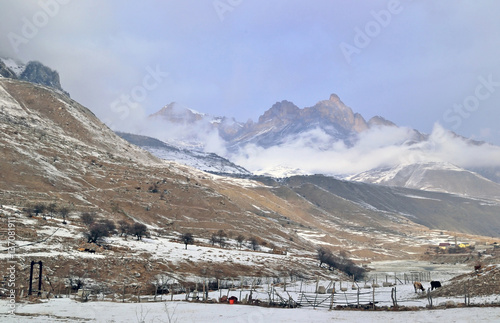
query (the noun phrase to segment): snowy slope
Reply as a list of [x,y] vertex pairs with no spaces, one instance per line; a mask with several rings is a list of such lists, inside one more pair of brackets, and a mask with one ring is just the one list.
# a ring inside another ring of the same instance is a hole
[[214,153],[209,153],[194,149],[181,148],[170,145],[154,138],[143,136],[130,134],[121,132],[116,132],[119,136],[133,144],[138,146],[148,151],[157,157],[166,160],[174,161],[178,163],[193,167],[197,169],[209,172],[216,173],[244,175],[251,175],[251,173],[247,170]]
[[401,165],[388,168],[376,169],[345,177],[347,180],[393,186],[448,193],[472,197],[482,197],[500,199],[500,185],[485,178],[475,173],[456,166],[449,163],[420,163]]

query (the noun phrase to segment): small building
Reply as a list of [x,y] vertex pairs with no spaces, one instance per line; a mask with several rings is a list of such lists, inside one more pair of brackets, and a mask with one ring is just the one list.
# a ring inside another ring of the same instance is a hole
[[450,243],[445,242],[443,243],[439,243],[439,248],[445,250],[450,247]]

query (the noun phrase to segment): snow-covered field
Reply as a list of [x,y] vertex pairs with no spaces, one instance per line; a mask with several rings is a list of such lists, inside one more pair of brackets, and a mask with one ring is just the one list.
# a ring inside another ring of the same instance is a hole
[[82,303],[67,299],[54,299],[44,303],[25,305],[19,305],[17,309],[18,315],[5,315],[6,301],[1,301],[2,314],[0,314],[0,321],[5,322],[134,322],[253,322],[324,322],[331,321],[356,322],[500,322],[500,307],[476,308],[461,308],[415,311],[394,312],[374,311],[330,311],[326,309],[316,309],[308,308],[290,309],[268,308],[253,306],[218,304],[204,304],[183,302],[129,303],[93,302]]
[[[9,304],[7,300],[0,300],[0,322],[9,322],[166,322],[320,322],[333,321],[358,322],[500,322],[500,295],[493,295],[486,297],[471,297],[470,304],[497,305],[497,307],[460,307],[433,309],[424,309],[428,303],[427,298],[421,298],[415,293],[411,283],[396,285],[398,306],[417,307],[421,309],[416,311],[371,311],[329,310],[329,300],[320,307],[274,308],[235,304],[234,305],[187,302],[184,294],[158,296],[157,302],[153,302],[153,296],[141,296],[141,303],[121,303],[119,298],[112,301],[95,301],[81,302],[73,298],[54,298],[35,304],[21,302],[16,305],[15,315],[9,314]],[[281,284],[273,286],[264,282],[252,292],[253,299],[267,300],[271,297],[278,301],[280,296],[286,299],[291,298],[299,300],[301,291],[313,297],[316,285],[331,288],[330,281],[305,281],[287,282],[286,288]],[[424,262],[380,262],[375,264],[373,276],[382,277],[394,270],[404,270],[410,268],[417,270],[433,266],[432,279],[443,279],[443,284],[447,284],[446,279],[466,269],[460,266],[448,265],[434,265]],[[374,295],[378,307],[392,306],[391,293],[392,287],[381,287],[374,289],[366,288],[360,283],[360,303],[368,304]],[[341,291],[339,282],[335,282],[335,296],[333,305],[344,305],[345,300],[352,304],[356,302],[356,290],[352,290],[351,283],[343,282],[341,287],[347,287],[346,292]],[[208,294],[208,299],[218,299],[221,295],[234,296],[241,300],[249,297],[249,289],[236,289],[213,291]],[[465,299],[458,297],[434,297],[433,302],[434,307],[442,305],[446,302],[456,304],[463,303]],[[188,294],[190,297],[197,296],[202,297],[201,292]],[[327,294],[318,294],[317,298],[330,296]]]

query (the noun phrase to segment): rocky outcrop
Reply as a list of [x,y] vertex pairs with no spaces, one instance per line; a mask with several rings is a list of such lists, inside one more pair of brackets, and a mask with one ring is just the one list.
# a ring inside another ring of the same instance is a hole
[[60,91],[69,97],[69,93],[68,93],[62,89],[58,72],[53,70],[48,67],[37,61],[30,61],[26,66],[24,70],[21,74],[19,79],[33,83],[47,86],[55,89]]
[[50,87],[67,96],[70,97],[68,92],[64,91],[60,83],[60,78],[58,72],[57,72],[37,61],[31,61],[25,65],[12,59],[8,59],[0,58],[0,76],[6,78],[23,80],[31,83],[38,84]]

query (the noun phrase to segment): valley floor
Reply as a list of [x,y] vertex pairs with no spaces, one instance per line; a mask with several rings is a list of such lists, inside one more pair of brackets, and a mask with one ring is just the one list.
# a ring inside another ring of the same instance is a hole
[[[426,309],[429,300],[422,294],[416,294],[411,281],[396,285],[398,305],[405,307],[401,311],[365,310],[329,310],[328,304],[315,308],[310,307],[290,308],[272,308],[248,305],[212,303],[186,302],[184,294],[158,296],[158,302],[152,302],[153,296],[141,296],[141,303],[130,302],[122,303],[118,297],[111,301],[94,301],[82,302],[74,299],[74,295],[70,298],[59,298],[45,299],[32,303],[22,300],[16,304],[15,314],[9,314],[9,301],[5,299],[0,300],[0,322],[141,322],[147,323],[176,322],[326,322],[330,321],[365,322],[500,322],[500,297],[498,293],[483,295],[473,292],[470,299],[471,307],[464,307],[463,294],[454,294],[447,292],[454,285],[464,286],[455,278],[465,274],[469,283],[486,277],[486,283],[495,284],[496,280],[494,274],[500,266],[494,265],[480,274],[471,276],[469,266],[457,264],[433,264],[423,261],[383,261],[371,263],[374,267],[369,278],[372,282],[376,279],[383,280],[392,273],[401,272],[431,270],[431,279],[440,279],[443,283],[444,296],[432,292],[434,309]],[[286,291],[281,283],[271,288],[273,295],[286,295],[298,301],[302,292],[313,297],[316,284],[327,286],[328,281],[287,283]],[[392,286],[375,288],[375,290],[361,288],[361,304],[367,304],[374,296],[378,308],[390,308],[392,304]],[[218,299],[221,295],[236,296],[240,299],[248,299],[248,290],[230,289],[209,292],[209,299]],[[345,293],[336,289],[334,306],[344,306],[344,301],[356,294],[345,281],[343,286],[349,287]],[[266,300],[271,297],[269,286],[264,285],[253,291],[254,299]],[[422,281],[425,287],[429,285],[428,281]],[[350,299],[349,304],[355,303],[355,299]],[[319,294],[315,297],[329,297]],[[303,306],[308,304],[302,300]]]
[[[205,304],[182,302],[150,303],[132,303],[92,302],[83,303],[68,299],[53,299],[48,302],[39,304],[19,305],[16,315],[0,314],[0,321],[5,322],[145,322],[322,322],[333,321],[356,322],[493,322],[500,322],[500,307],[477,307],[395,312],[381,311],[330,311],[326,309],[316,309],[308,308],[290,309],[268,308],[253,306],[217,304]],[[3,299],[0,303],[3,313],[7,304]]]

